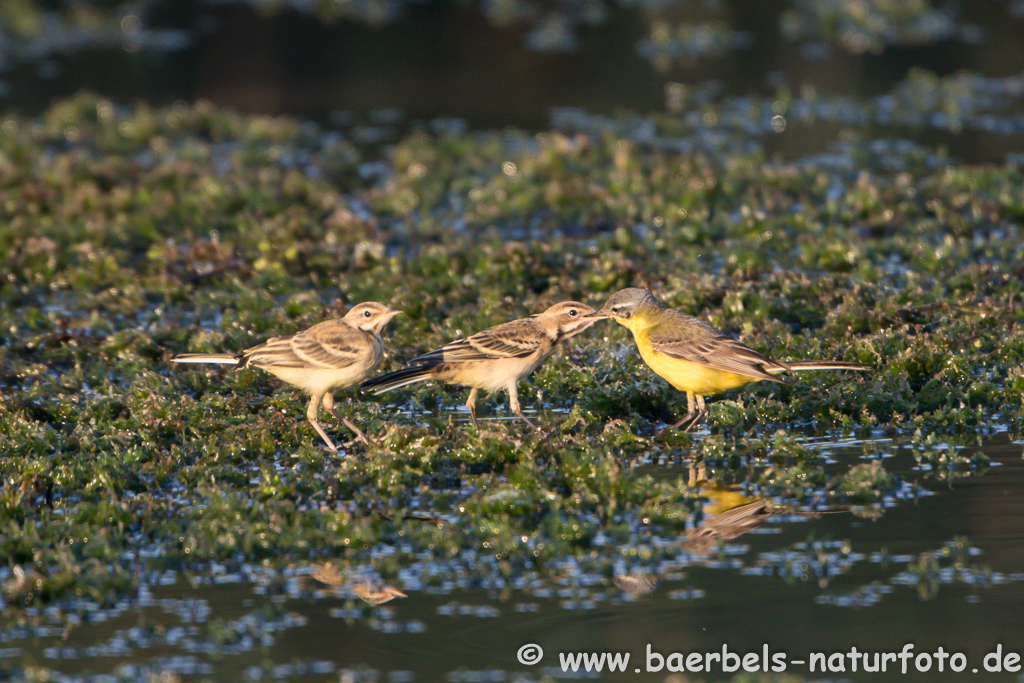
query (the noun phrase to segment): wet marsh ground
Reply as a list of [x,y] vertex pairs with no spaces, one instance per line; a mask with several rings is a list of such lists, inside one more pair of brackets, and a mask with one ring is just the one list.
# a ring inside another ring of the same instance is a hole
[[[872,139],[851,129],[828,156],[769,158],[750,135],[770,135],[775,116],[836,109],[782,92],[770,102],[694,102],[694,116],[599,118],[564,111],[549,132],[467,132],[440,122],[413,123],[388,146],[295,119],[243,115],[207,104],[125,108],[88,94],[57,103],[38,119],[8,115],[0,124],[0,565],[0,674],[16,680],[279,680],[533,680],[553,675],[557,651],[721,650],[820,650],[930,648],[965,651],[975,664],[995,644],[1024,652],[1018,608],[1024,595],[1021,446],[1024,435],[1024,178],[1018,165],[965,165],[915,142]],[[602,322],[572,340],[519,387],[522,404],[544,429],[538,435],[508,416],[505,396],[480,402],[481,429],[466,421],[464,389],[425,384],[377,397],[337,391],[341,411],[379,441],[328,454],[303,418],[304,398],[261,371],[172,367],[175,353],[237,350],[340,314],[358,301],[378,300],[405,312],[390,324],[382,371],[459,336],[574,298],[595,306],[625,286],[643,286],[774,358],[863,361],[873,372],[804,374],[783,385],[754,384],[711,400],[707,424],[693,435],[657,431],[685,413],[685,399],[644,367],[624,329]],[[956,109],[954,94],[977,83],[919,76],[904,92],[903,116]],[[524,667],[514,656],[529,641],[548,652],[542,665]],[[822,679],[797,666],[780,680]],[[739,518],[715,518],[744,505]]]

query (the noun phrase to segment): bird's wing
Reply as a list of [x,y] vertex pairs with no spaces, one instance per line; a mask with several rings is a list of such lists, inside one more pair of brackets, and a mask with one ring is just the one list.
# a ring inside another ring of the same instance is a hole
[[785,365],[768,358],[743,344],[724,335],[700,320],[687,316],[688,320],[676,320],[669,324],[656,325],[648,333],[649,340],[656,351],[672,357],[706,366],[713,369],[763,380],[780,382],[768,369],[779,371],[787,369]]
[[243,355],[246,365],[302,368],[341,369],[352,365],[369,351],[365,333],[339,320],[333,320],[321,323],[305,331],[290,335],[273,338],[262,344],[247,350]]
[[502,324],[477,333],[469,337],[456,340],[438,349],[413,360],[410,364],[427,362],[489,360],[505,358],[524,358],[534,353],[544,345],[547,337],[537,324],[531,319],[521,319]]

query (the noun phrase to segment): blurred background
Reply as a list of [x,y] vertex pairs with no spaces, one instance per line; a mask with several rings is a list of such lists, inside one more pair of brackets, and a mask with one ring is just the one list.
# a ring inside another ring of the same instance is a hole
[[914,139],[965,161],[1016,161],[1024,146],[1024,2],[1018,0],[967,2],[920,0],[765,0],[757,2],[714,0],[4,0],[0,5],[0,108],[24,114],[40,113],[55,99],[86,90],[124,104],[206,100],[248,112],[297,115],[334,128],[354,127],[376,142],[423,122],[469,129],[573,127],[593,116],[731,112],[765,151],[791,158],[826,152],[847,125],[870,126],[873,136]]

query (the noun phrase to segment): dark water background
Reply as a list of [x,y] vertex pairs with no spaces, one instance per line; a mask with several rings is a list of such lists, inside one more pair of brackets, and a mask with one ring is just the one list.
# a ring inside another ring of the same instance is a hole
[[[811,90],[817,97],[841,97],[852,112],[899,87],[915,69],[943,78],[966,73],[990,79],[1009,79],[1005,129],[920,120],[914,125],[871,125],[869,133],[880,138],[905,138],[946,149],[963,161],[1001,161],[1024,150],[1020,76],[1024,71],[1024,11],[1014,2],[949,3],[934,6],[935,20],[910,36],[854,32],[853,49],[829,37],[827,24],[810,36],[785,30],[786,17],[825,3],[803,2],[625,2],[605,4],[576,2],[522,3],[391,2],[338,17],[313,10],[336,4],[187,1],[119,5],[101,15],[106,23],[86,31],[56,12],[40,37],[0,42],[0,107],[34,115],[54,100],[86,89],[125,104],[140,101],[160,104],[201,99],[251,112],[295,115],[338,127],[365,120],[385,126],[439,118],[460,120],[471,128],[492,129],[513,126],[534,130],[550,127],[552,109],[570,107],[596,114],[675,112],[681,85],[688,104],[774,97],[782,86],[795,95]],[[769,152],[792,158],[825,151],[847,125],[817,119],[759,139]],[[697,38],[672,42],[674,58],[658,61],[646,47],[659,27],[680,25],[715,28],[722,35],[718,43]]]

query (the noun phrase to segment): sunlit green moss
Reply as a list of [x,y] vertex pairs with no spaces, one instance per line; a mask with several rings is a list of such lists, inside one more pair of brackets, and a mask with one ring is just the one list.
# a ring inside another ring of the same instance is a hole
[[[876,463],[831,467],[802,439],[835,431],[861,436],[910,427],[966,443],[999,425],[1021,436],[1024,350],[1020,225],[1024,195],[1018,169],[963,167],[848,178],[823,168],[769,164],[754,150],[714,164],[704,154],[660,151],[613,130],[600,134],[411,134],[378,155],[292,119],[244,116],[205,105],[123,109],[87,94],[57,104],[37,121],[8,116],[0,142],[0,406],[0,554],[34,579],[8,582],[7,604],[25,606],[87,594],[99,600],[133,589],[133,567],[193,568],[217,561],[260,560],[279,567],[322,557],[353,564],[370,561],[386,577],[419,552],[451,559],[470,549],[488,558],[478,572],[540,571],[569,557],[589,557],[599,533],[612,546],[642,533],[678,536],[700,516],[701,492],[676,476],[655,476],[640,463],[701,463],[719,476],[797,505],[820,502],[878,512],[894,497],[913,495],[913,485]],[[519,388],[522,404],[545,429],[538,435],[507,416],[507,396],[480,399],[480,429],[465,421],[466,390],[426,383],[374,398],[339,390],[339,410],[379,439],[375,446],[348,445],[339,456],[324,452],[303,416],[303,397],[258,370],[171,367],[174,352],[235,350],[340,314],[352,303],[376,298],[404,311],[389,329],[383,371],[455,338],[571,298],[599,306],[613,290],[632,285],[652,287],[664,298],[773,357],[840,359],[870,363],[872,372],[801,374],[782,385],[756,384],[711,400],[706,433],[657,432],[685,415],[686,399],[642,365],[625,330],[607,321],[574,338]],[[920,438],[914,452],[923,478],[982,473],[983,460]],[[380,162],[385,176],[360,174],[365,161]],[[136,554],[141,545],[162,550],[144,562]],[[370,560],[380,544],[405,549]]]

